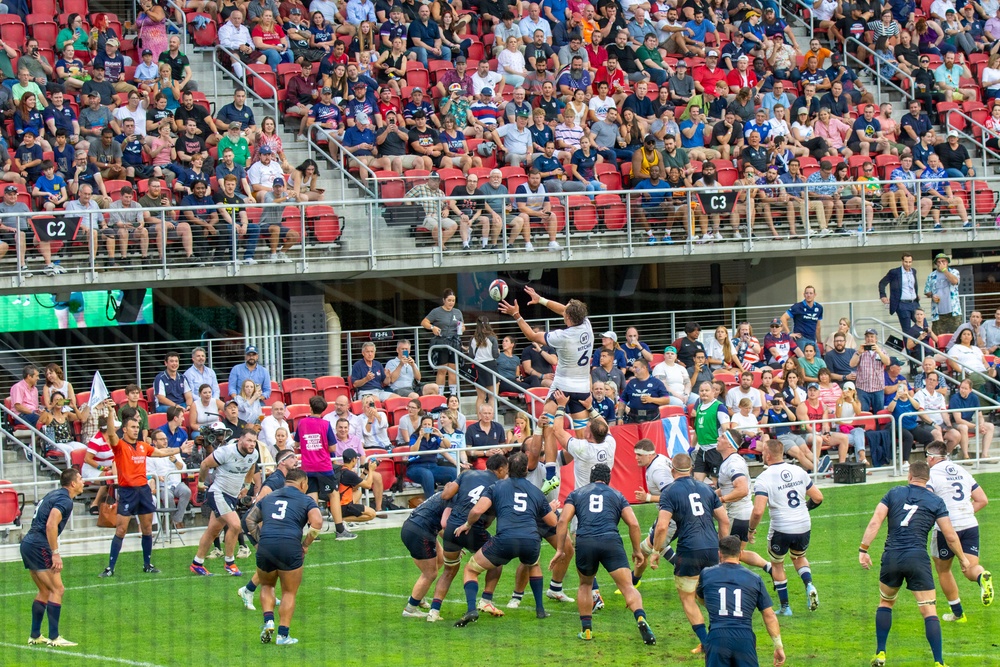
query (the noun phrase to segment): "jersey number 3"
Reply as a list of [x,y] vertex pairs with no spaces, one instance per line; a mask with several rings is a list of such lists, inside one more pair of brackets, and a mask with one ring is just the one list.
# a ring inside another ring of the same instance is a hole
[[279,500],[274,502],[277,509],[277,511],[271,514],[271,518],[278,520],[282,520],[285,516],[287,508],[288,502],[283,500]]

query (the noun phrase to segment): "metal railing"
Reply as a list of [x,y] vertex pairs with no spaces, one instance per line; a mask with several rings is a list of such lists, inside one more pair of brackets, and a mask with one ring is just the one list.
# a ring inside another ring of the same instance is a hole
[[[223,52],[230,58],[232,63],[243,63],[238,55],[218,44],[212,52],[213,62],[213,68],[235,82],[242,89],[258,100],[271,111],[272,117],[276,119],[280,118],[280,109],[277,88],[263,76],[252,69],[246,64],[242,65],[244,76],[243,80],[236,76],[229,67],[225,67],[219,59],[219,51]],[[250,83],[252,81],[259,81],[273,94],[269,97],[265,97],[257,91],[255,86]],[[219,100],[218,83],[218,76],[213,77],[214,99]]]
[[[489,398],[506,407],[517,412],[521,412],[522,408],[499,394],[506,392],[503,387],[507,387],[507,392],[512,391],[510,382],[496,371],[474,362],[473,358],[462,351],[447,345],[431,345],[428,349],[427,359],[429,365],[434,371],[445,370],[455,374],[457,391],[461,394],[461,384],[463,380],[471,384],[474,388],[485,392]],[[444,364],[434,364],[435,350],[439,350],[455,357],[460,361],[474,366],[478,373],[486,373],[495,381],[490,385],[480,382],[478,375],[476,380],[466,377],[459,369],[451,370]],[[534,415],[533,406],[535,402],[542,402],[540,398],[528,392],[526,388],[517,388],[522,392],[529,409],[525,412],[533,428],[537,428],[537,420]],[[495,387],[501,387],[498,392]]]
[[[895,75],[909,82],[909,90],[905,89],[890,79],[883,77],[879,69],[881,59],[875,51],[855,38],[849,37],[843,42],[843,50],[845,62],[853,61],[859,65],[863,70],[867,71],[874,77],[876,85],[875,89],[877,104],[882,105],[883,85],[898,92],[903,98],[904,108],[908,105],[909,101],[913,99],[913,93],[915,82],[914,77],[898,69]],[[857,56],[858,51],[866,53],[872,58],[873,66]],[[848,47],[852,45],[857,49],[852,51]]]
[[[356,157],[336,138],[329,133],[324,133],[321,139],[319,135],[321,127],[315,123],[307,126],[306,131],[306,139],[310,160],[317,154],[341,172],[341,197],[346,199],[347,193],[346,189],[348,180],[364,194],[372,198],[377,198],[379,190],[378,185],[378,179],[376,173]],[[366,174],[373,184],[370,188],[366,183],[354,176],[350,171],[350,167],[345,167],[344,162],[359,168],[361,174]],[[321,140],[329,142],[326,150],[319,144]]]
[[[998,410],[998,406],[994,405],[967,408],[951,408],[939,410],[928,410],[910,411],[902,413],[897,417],[893,419],[893,425],[897,427],[892,440],[895,458],[898,450],[901,459],[903,440],[902,434],[904,430],[902,424],[903,418],[917,416],[919,426],[921,416],[956,414],[967,412],[974,412],[979,417],[985,418],[982,413],[993,413]],[[982,433],[977,419],[973,427],[975,431],[975,440],[969,442],[970,448],[974,441],[976,445],[976,453],[974,458],[970,456],[975,469],[980,469],[982,461],[1000,461],[1000,454],[982,458]],[[947,430],[956,428],[948,424],[937,425],[923,422],[924,425],[942,429],[942,436]],[[895,474],[901,474],[903,470],[897,469]],[[914,441],[914,446],[921,444]]]
[[[1000,160],[1000,152],[989,147],[986,143],[988,136],[993,133],[989,128],[974,119],[963,111],[955,109],[950,109],[946,111],[944,124],[946,129],[955,131],[963,138],[980,148],[982,160],[982,173],[984,176],[989,173],[988,157],[992,157],[995,161]],[[963,130],[955,127],[951,124],[951,119],[954,114],[965,120],[968,125],[979,128],[979,139],[975,138],[974,134],[971,135]]]

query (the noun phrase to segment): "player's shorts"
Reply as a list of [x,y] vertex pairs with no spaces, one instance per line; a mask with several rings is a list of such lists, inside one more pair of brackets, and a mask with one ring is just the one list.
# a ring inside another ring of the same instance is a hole
[[290,571],[303,567],[304,555],[301,543],[295,540],[282,539],[284,540],[263,540],[257,544],[256,559],[256,567],[265,572],[272,572],[277,570]]
[[464,549],[472,553],[479,551],[490,539],[490,535],[486,529],[482,526],[477,524],[472,525],[468,531],[458,536],[454,536],[454,530],[462,524],[450,521],[449,520],[443,532],[443,547],[445,552],[454,553],[459,552]]
[[327,500],[331,492],[339,488],[336,473],[332,471],[328,472],[307,472],[308,484],[307,493],[317,493],[320,499]]
[[731,525],[730,534],[738,536],[742,542],[746,543],[749,542],[749,537],[750,533],[749,526],[749,519],[731,519]]
[[926,552],[911,551],[903,553],[896,553],[884,552],[882,557],[879,581],[883,584],[892,588],[900,588],[905,580],[907,589],[911,591],[933,591],[935,586],[930,558]]
[[156,506],[153,500],[150,487],[146,485],[135,487],[118,487],[116,493],[118,502],[117,513],[121,516],[136,516],[155,513]]
[[698,577],[703,569],[719,564],[718,548],[682,552],[677,551],[674,569],[674,577]]
[[724,630],[713,630],[708,633],[708,638],[704,645],[706,667],[759,667],[756,645],[756,638],[753,632]]
[[356,503],[349,503],[341,506],[342,516],[346,518],[349,517],[360,517],[364,515],[365,509],[363,505]]
[[[668,545],[673,541],[676,536],[676,529],[677,529],[675,521],[672,518],[668,527],[666,544]],[[657,520],[655,520],[648,532],[648,540],[650,545],[654,545],[654,537],[657,525]]]
[[716,448],[707,449],[703,449],[699,447],[696,452],[693,463],[693,472],[705,474],[710,477],[717,478],[720,467],[723,461]]
[[401,540],[412,558],[416,560],[424,560],[435,559],[437,555],[437,546],[436,535],[430,533],[406,520],[401,528]]
[[[976,526],[956,532],[964,553],[979,558],[979,527]],[[934,556],[942,560],[948,560],[953,559],[955,555],[947,544],[943,534],[939,531],[935,530],[935,535],[934,546],[935,544]]]
[[538,563],[541,549],[541,541],[529,539],[503,538],[493,535],[482,548],[482,554],[495,566],[505,565],[516,558],[523,564],[531,566]]
[[582,575],[590,577],[596,575],[601,565],[609,573],[622,568],[628,569],[630,565],[620,535],[610,535],[605,538],[577,537],[575,562],[577,568]]
[[221,517],[232,512],[235,512],[238,505],[238,499],[217,489],[210,488],[206,496],[206,502],[211,510],[219,517]]
[[776,531],[772,531],[768,536],[768,551],[773,560],[781,561],[787,553],[792,552],[793,556],[798,555],[804,555],[809,547],[811,531],[807,531],[799,534],[789,534]]
[[38,539],[32,538],[25,538],[20,544],[20,552],[24,568],[31,571],[40,571],[52,569],[52,553],[47,541],[43,538]]
[[[566,412],[571,415],[580,413],[587,412],[587,408],[583,405],[582,401],[584,401],[592,395],[586,392],[568,392],[564,391],[563,393],[570,398],[566,407]],[[554,384],[550,388],[550,392],[546,398],[546,402],[555,399],[551,398],[558,389]]]
[[544,521],[538,520],[537,525],[538,532],[540,537],[545,540],[555,537],[557,531],[557,527],[547,525]]

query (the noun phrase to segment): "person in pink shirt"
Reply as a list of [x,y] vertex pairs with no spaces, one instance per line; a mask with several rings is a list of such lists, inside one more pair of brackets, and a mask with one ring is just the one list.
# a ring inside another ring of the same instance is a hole
[[307,473],[308,481],[307,494],[317,502],[321,498],[326,501],[331,517],[335,524],[337,541],[355,539],[357,535],[347,530],[344,525],[340,502],[339,485],[334,472],[331,456],[335,451],[336,438],[329,422],[323,419],[322,414],[327,410],[327,401],[321,396],[314,396],[309,399],[310,415],[299,420],[294,439],[298,443],[302,470]]
[[13,409],[23,421],[36,428],[47,424],[51,419],[51,415],[39,409],[39,391],[37,385],[39,374],[37,367],[32,364],[26,364],[22,370],[22,380],[16,383],[11,389],[10,398]]
[[820,111],[818,117],[813,126],[815,136],[823,138],[827,141],[832,156],[838,154],[847,159],[854,153],[846,147],[845,141],[852,130],[849,126],[831,114],[830,110],[824,107]]

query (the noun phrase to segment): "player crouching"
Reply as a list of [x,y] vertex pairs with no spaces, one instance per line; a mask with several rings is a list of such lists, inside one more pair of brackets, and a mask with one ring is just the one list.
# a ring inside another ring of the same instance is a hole
[[556,543],[560,546],[549,565],[550,569],[559,562],[563,554],[561,545],[567,544],[570,523],[576,516],[576,563],[580,581],[577,599],[582,628],[578,638],[588,641],[592,639],[592,603],[586,598],[600,565],[609,573],[623,595],[627,606],[634,614],[644,644],[654,645],[656,640],[647,622],[641,595],[632,584],[629,563],[618,529],[618,521],[625,520],[633,550],[633,560],[638,566],[645,559],[640,548],[641,536],[638,522],[632,509],[622,494],[609,486],[611,478],[611,468],[604,464],[595,464],[591,470],[589,484],[570,493],[565,501],[557,529]]
[[[295,607],[297,591],[301,583],[303,562],[309,546],[319,534],[323,526],[322,515],[316,503],[307,495],[308,481],[306,473],[296,469],[287,473],[285,487],[268,495],[247,513],[246,522],[249,532],[259,532],[256,560],[258,578],[261,584],[260,593],[264,624],[260,637],[262,643],[270,643],[274,632],[275,583],[280,580],[283,593],[283,603],[280,608],[277,645],[294,645],[298,640],[289,636],[289,626]],[[302,532],[307,524],[310,529],[303,539]]]

